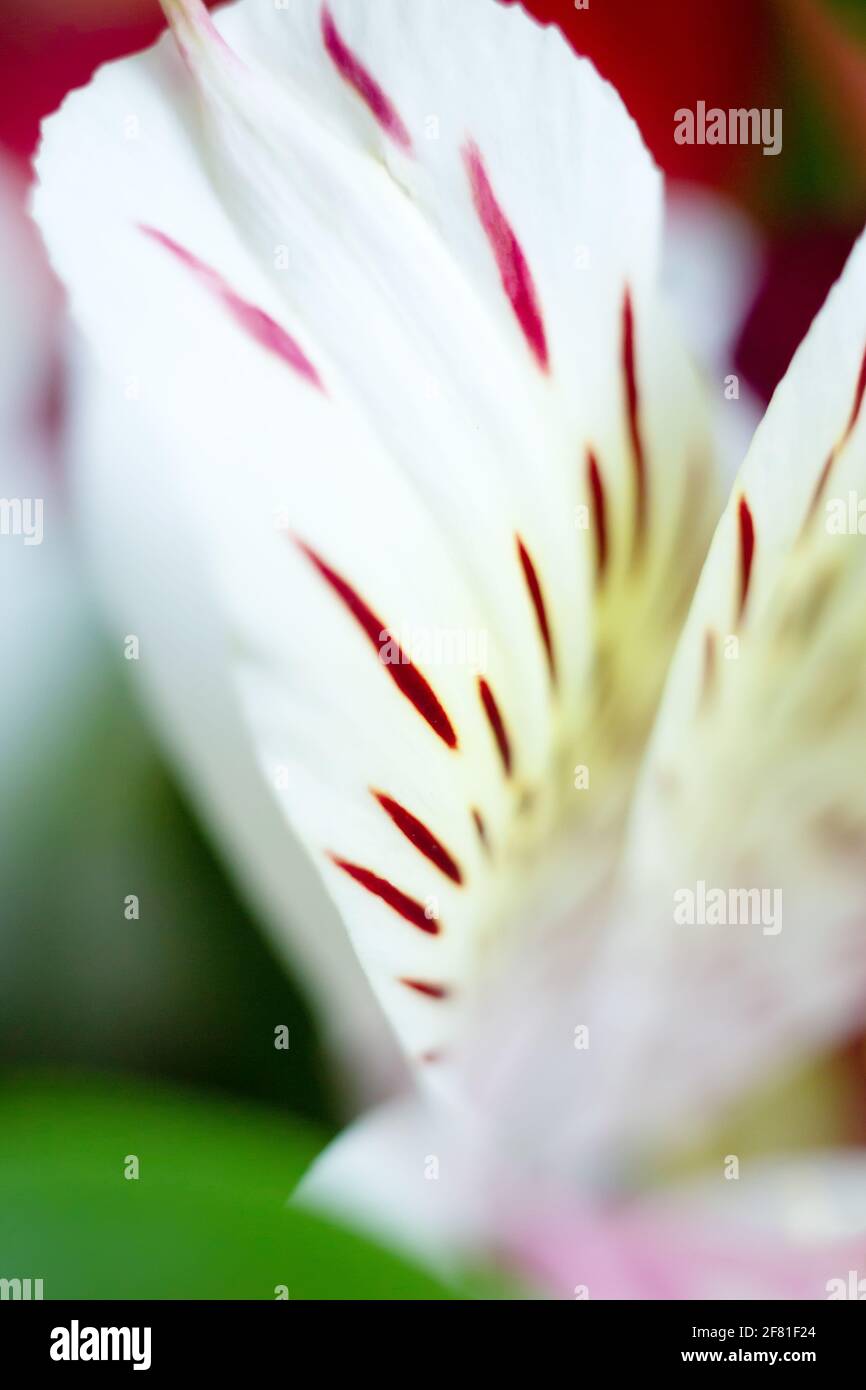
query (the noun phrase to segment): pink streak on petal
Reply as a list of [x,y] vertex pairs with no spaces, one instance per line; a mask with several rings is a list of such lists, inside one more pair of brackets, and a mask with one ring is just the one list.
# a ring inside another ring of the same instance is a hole
[[320,391],[325,389],[319,373],[293,338],[266,312],[245,300],[213,269],[166,234],[147,225],[139,224],[141,231],[168,250],[183,264],[189,268],[209,291],[222,302],[238,325],[261,346],[287,363],[292,369]]
[[532,275],[521,246],[495,195],[477,146],[471,142],[464,148],[463,157],[470,183],[474,206],[494,255],[504,289],[532,352],[543,372],[549,371],[549,354],[544,325]]
[[825,1300],[828,1280],[862,1265],[863,1239],[850,1238],[805,1245],[746,1228],[733,1229],[707,1217],[698,1220],[674,1209],[656,1211],[637,1203],[609,1211],[573,1208],[566,1202],[554,1202],[548,1210],[529,1211],[529,1203],[502,1222],[503,1250],[522,1271],[546,1286],[554,1297],[573,1299],[579,1286],[586,1286],[591,1299],[673,1300],[719,1298]]
[[337,28],[328,6],[324,4],[321,14],[321,31],[326,51],[343,79],[355,90],[383,129],[395,143],[407,152],[412,151],[412,142],[408,130],[396,109],[379,84],[346,45]]

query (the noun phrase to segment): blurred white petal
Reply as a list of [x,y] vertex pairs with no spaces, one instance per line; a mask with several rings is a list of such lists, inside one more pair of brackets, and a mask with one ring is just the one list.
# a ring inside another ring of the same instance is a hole
[[21,788],[30,786],[37,759],[46,767],[69,730],[69,713],[86,691],[94,638],[87,622],[81,577],[71,553],[62,483],[63,456],[59,401],[65,381],[63,327],[35,231],[25,213],[26,193],[21,177],[0,158],[0,638],[5,656],[4,678],[0,687],[0,740],[8,807],[13,807]]
[[685,338],[705,376],[707,396],[712,413],[713,435],[725,485],[730,485],[741,465],[762,415],[762,403],[734,368],[734,355],[740,333],[759,286],[765,254],[758,229],[741,210],[720,195],[689,185],[673,184],[667,195],[662,282],[678,315]]

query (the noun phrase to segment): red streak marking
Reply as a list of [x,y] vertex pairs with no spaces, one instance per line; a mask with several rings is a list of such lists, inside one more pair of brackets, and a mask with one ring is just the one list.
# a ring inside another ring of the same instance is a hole
[[738,509],[740,564],[740,594],[738,619],[742,619],[748,596],[753,565],[755,545],[755,534],[753,518],[745,496],[741,496]]
[[866,395],[866,352],[864,352],[859,374],[851,416],[844,437],[845,442],[849,438],[855,427]]
[[485,823],[480,811],[476,808],[472,808],[471,812],[478,836],[485,851],[489,853],[490,847]]
[[866,394],[866,353],[865,351],[861,364],[850,418],[839,442],[829,455],[822,469],[803,524],[804,532],[814,516],[830,475],[831,470],[839,453],[848,441],[856,426]]
[[478,687],[483,706],[495,738],[506,776],[510,776],[512,769],[512,750],[505,723],[496,700],[489,685],[483,678],[478,678]]
[[545,649],[551,682],[555,685],[557,676],[555,656],[549,622],[540,582],[534,564],[521,538],[516,536],[519,557],[536,616],[540,633]]
[[140,224],[140,230],[171,252],[179,261],[190,269],[204,286],[225,306],[237,324],[261,346],[284,361],[297,373],[318,389],[324,392],[324,385],[318,372],[294,339],[267,313],[240,297],[217,272],[166,234],[149,226]]
[[432,999],[443,1000],[449,997],[449,991],[447,987],[423,981],[403,978],[400,983],[417,992]]
[[374,790],[372,794],[393,822],[412,844],[447,876],[459,885],[463,883],[463,876],[459,866],[452,856],[442,844],[422,822],[399,803],[387,795]]
[[542,370],[547,371],[549,367],[549,354],[545,331],[534,282],[523,251],[493,191],[478,148],[471,142],[464,148],[463,157],[470,183],[474,206],[494,255],[503,287],[533,354]]
[[321,14],[321,31],[326,50],[342,78],[347,82],[364,102],[380,125],[395,143],[408,152],[412,149],[411,137],[398,112],[381,87],[348,47],[339,33],[328,7],[324,4]]
[[387,880],[365,868],[331,855],[332,862],[356,882],[373,895],[379,898],[406,920],[419,929],[431,935],[438,935],[441,929],[439,922],[426,916],[424,905],[404,893]]
[[382,661],[382,666],[401,692],[415,707],[421,716],[448,747],[454,749],[458,744],[457,735],[444,709],[427,681],[394,640],[387,629],[351,586],[307,545],[295,537],[299,547],[342,601],[367,636],[379,655],[387,648],[392,656],[395,652],[397,659]]
[[646,528],[647,494],[646,462],[640,426],[640,407],[636,363],[634,315],[630,291],[627,286],[624,295],[622,313],[622,365],[625,381],[628,423],[635,474],[635,553],[639,552]]
[[605,493],[603,481],[596,458],[592,450],[588,450],[587,457],[589,485],[592,499],[593,517],[596,539],[596,573],[599,580],[603,578],[606,569],[608,556],[608,542]]

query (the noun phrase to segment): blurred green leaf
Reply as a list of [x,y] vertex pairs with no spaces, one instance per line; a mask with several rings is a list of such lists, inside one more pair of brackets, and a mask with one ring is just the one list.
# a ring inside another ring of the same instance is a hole
[[[122,675],[114,668],[94,670],[86,702],[64,707],[62,729],[40,759],[31,759],[26,795],[0,799],[0,874],[5,886],[0,934],[0,1061],[8,1065],[117,1070],[198,1088],[214,1087],[334,1125],[331,1089],[314,1021],[303,993],[240,898],[171,779]],[[140,898],[141,920],[125,919],[124,898],[133,893]],[[289,1027],[291,1050],[274,1048],[274,1027]]]
[[864,192],[862,141],[857,138],[863,122],[863,96],[860,75],[866,56],[866,5],[863,0],[800,0],[775,0],[785,76],[784,125],[784,158],[778,162],[777,179],[769,179],[767,192],[777,216],[810,219],[820,216],[858,227],[862,221]]
[[[290,1299],[442,1299],[456,1296],[430,1276],[375,1244],[322,1219],[286,1206],[286,1198],[324,1141],[313,1128],[252,1107],[129,1082],[85,1080],[21,1074],[0,1084],[0,1278],[43,1278],[45,1298],[195,1299],[275,1299],[277,1286],[287,1286]],[[127,1179],[124,1170],[132,1154],[139,1160],[139,1178]]]

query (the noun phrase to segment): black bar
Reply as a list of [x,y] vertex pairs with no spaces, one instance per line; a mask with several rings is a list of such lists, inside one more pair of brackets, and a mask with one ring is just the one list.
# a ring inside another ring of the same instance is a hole
[[[390,1360],[404,1338],[415,1337],[420,1322],[436,1329],[438,1345],[449,1315],[441,1302],[430,1312],[404,1302],[396,1320],[386,1304],[313,1304],[300,1302],[20,1302],[0,1302],[0,1335],[4,1365],[65,1376],[133,1373],[136,1358],[141,1364],[141,1373],[155,1379],[184,1372],[257,1373],[266,1368],[333,1374],[342,1354],[357,1372],[364,1346],[374,1356],[375,1339],[387,1335]],[[794,1364],[825,1372],[858,1364],[866,1331],[866,1309],[841,1302],[688,1302],[579,1302],[546,1314],[530,1303],[519,1317],[531,1334],[543,1328],[545,1343],[531,1342],[552,1370],[553,1339],[564,1336],[574,1367],[601,1364],[608,1371],[665,1372],[673,1368],[763,1366],[767,1371]],[[487,1313],[454,1304],[458,1336],[473,1331],[486,1357],[498,1347],[514,1347],[513,1334],[521,1332],[511,1312],[505,1325],[495,1307]],[[53,1359],[52,1350],[68,1354],[79,1359]],[[85,1359],[93,1348],[107,1359]],[[115,1351],[126,1360],[110,1359]]]

